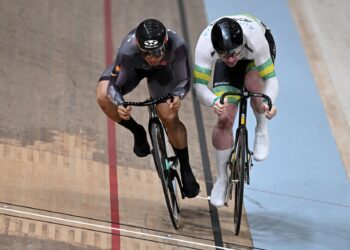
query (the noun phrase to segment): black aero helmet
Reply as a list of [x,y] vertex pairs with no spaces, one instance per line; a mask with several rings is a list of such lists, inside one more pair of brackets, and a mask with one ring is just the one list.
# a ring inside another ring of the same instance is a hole
[[219,54],[228,54],[228,55],[236,53],[235,49],[243,45],[243,32],[241,27],[234,19],[224,17],[218,20],[213,26],[211,33],[211,39],[213,47]]
[[138,25],[135,33],[138,45],[138,46],[143,53],[154,56],[159,56],[163,54],[165,50],[165,44],[167,40],[167,32],[165,26],[159,21],[155,19],[146,19]]

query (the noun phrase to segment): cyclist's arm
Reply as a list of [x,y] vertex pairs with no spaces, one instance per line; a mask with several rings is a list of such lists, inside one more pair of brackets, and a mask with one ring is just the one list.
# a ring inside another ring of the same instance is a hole
[[205,64],[197,64],[198,60],[197,59],[201,57],[196,52],[196,63],[194,67],[194,73],[193,71],[194,79],[193,86],[194,92],[199,102],[209,107],[213,105],[217,98],[214,94],[209,88],[208,86],[211,75],[211,70],[209,65],[209,67],[204,65]]
[[200,103],[209,107],[213,106],[214,102],[218,99],[217,98],[210,89],[206,85],[198,83],[194,83],[194,85],[193,86],[196,97]]
[[124,100],[123,96],[118,88],[115,84],[113,84],[110,82],[107,89],[108,93],[108,97],[111,102],[118,106],[119,105],[121,105],[124,101]]
[[213,92],[209,89],[208,85],[211,78],[211,62],[212,58],[208,49],[207,45],[205,45],[205,41],[200,41],[204,38],[200,38],[196,48],[195,55],[194,78],[194,82],[193,86],[194,92],[196,96],[200,103],[207,106],[212,106],[217,99]]
[[273,104],[277,98],[279,89],[279,85],[278,82],[277,77],[273,77],[275,78],[271,78],[265,81],[265,88],[264,93],[270,97]]
[[131,59],[126,56],[120,55],[118,53],[118,56],[110,77],[110,80],[107,91],[109,100],[118,106],[124,103],[124,100],[123,95],[124,95],[130,92],[136,87],[138,83],[134,82],[136,83],[127,82],[127,76],[128,74],[132,74],[134,69],[132,67],[129,62],[130,60]]
[[172,62],[173,66],[174,75],[175,77],[178,81],[177,85],[172,93],[173,94],[179,97],[182,99],[186,96],[190,89],[190,81],[191,71],[188,56],[188,51],[185,45],[181,45],[175,52],[176,56],[173,63]]
[[267,42],[266,45],[262,47],[259,51],[258,50],[254,59],[255,60],[255,64],[259,73],[263,80],[264,80],[265,84],[264,94],[268,95],[271,99],[272,103],[274,103],[277,98],[278,94],[279,88],[278,80],[275,71],[274,64],[270,55],[270,54]]

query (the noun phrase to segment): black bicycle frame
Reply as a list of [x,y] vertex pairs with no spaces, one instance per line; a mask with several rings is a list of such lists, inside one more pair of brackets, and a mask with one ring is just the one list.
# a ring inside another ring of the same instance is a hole
[[[251,93],[244,89],[242,91],[237,93],[235,92],[225,92],[220,98],[220,103],[223,104],[224,102],[224,98],[229,95],[234,96],[240,96],[239,111],[239,117],[238,128],[236,131],[236,137],[234,138],[238,138],[238,134],[241,129],[244,129],[246,133],[246,139],[245,137],[247,147],[248,149],[248,131],[246,127],[247,106],[247,102],[248,98],[253,97],[261,97],[265,99],[266,100],[270,111],[272,107],[272,102],[269,96],[266,95],[261,93]],[[237,140],[235,140],[235,145],[234,145],[236,148]]]

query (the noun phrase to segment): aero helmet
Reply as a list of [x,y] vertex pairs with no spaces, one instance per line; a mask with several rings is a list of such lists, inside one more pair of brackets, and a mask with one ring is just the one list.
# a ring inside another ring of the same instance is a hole
[[242,48],[244,40],[243,33],[241,26],[234,20],[230,18],[225,17],[218,20],[213,26],[211,33],[211,39],[213,47],[219,54],[232,55],[240,52]]
[[155,19],[146,19],[138,25],[135,33],[139,49],[140,49],[142,53],[148,56],[154,56],[158,57],[163,55],[165,51],[165,45],[167,41],[167,32],[165,26],[159,21]]

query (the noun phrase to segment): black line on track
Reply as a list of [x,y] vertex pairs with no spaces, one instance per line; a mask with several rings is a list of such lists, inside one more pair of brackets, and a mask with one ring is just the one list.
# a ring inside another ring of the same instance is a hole
[[[212,186],[213,181],[208,153],[207,144],[205,135],[205,131],[203,123],[203,119],[201,111],[200,106],[195,96],[194,91],[191,91],[196,120],[197,129],[198,133],[200,149],[203,166],[205,180],[210,180],[205,182],[206,186],[207,194],[208,196],[208,190],[212,190],[213,184]],[[211,212],[210,216],[215,244],[217,246],[224,246],[222,236],[221,228],[217,209],[211,205],[209,199],[208,201],[209,207]],[[193,65],[193,61],[191,55],[191,47],[185,8],[184,5],[184,0],[178,0],[178,3],[180,15],[182,29],[184,38],[187,43],[189,52],[189,59],[190,65]]]
[[[10,203],[0,202],[0,204],[6,205],[9,206],[22,208],[31,210],[35,210],[48,213],[52,213],[60,215],[72,217],[82,219],[98,222],[111,224],[113,223],[122,226],[139,229],[151,231],[168,235],[172,235],[201,240],[210,242],[214,242],[214,240],[205,238],[203,238],[196,236],[192,236],[190,237],[187,235],[182,234],[175,232],[164,231],[151,228],[143,227],[136,225],[129,224],[123,223],[116,223],[109,220],[104,220],[96,218],[83,216],[72,214],[60,212],[44,209],[27,206]],[[232,244],[230,243],[224,243],[227,244]],[[14,209],[16,208],[11,208]]]

